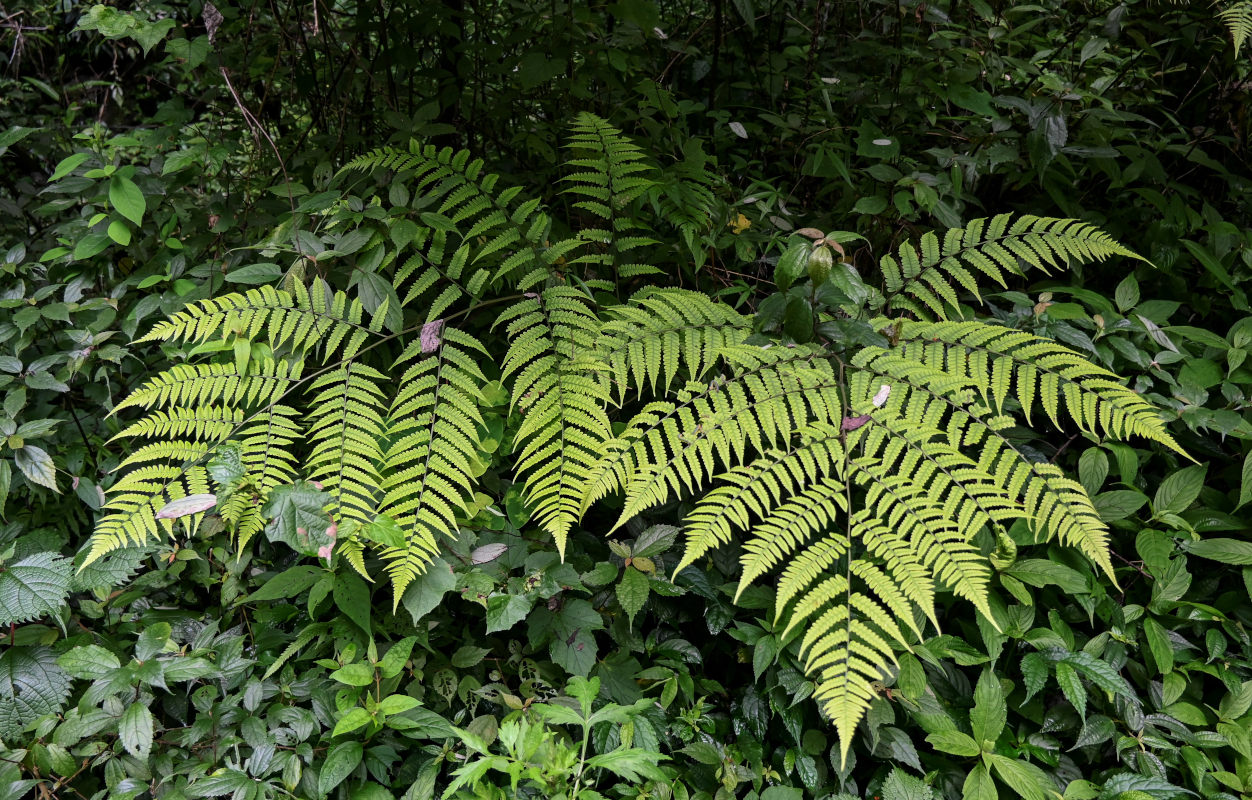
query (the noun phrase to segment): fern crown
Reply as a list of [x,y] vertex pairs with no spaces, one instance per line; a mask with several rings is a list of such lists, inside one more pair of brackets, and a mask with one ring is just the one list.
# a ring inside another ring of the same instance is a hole
[[[350,162],[340,177],[382,179],[406,187],[396,209],[351,198],[349,223],[327,211],[326,251],[296,259],[279,287],[264,286],[199,302],[156,326],[142,341],[161,342],[187,357],[136,390],[113,410],[130,419],[117,436],[134,442],[99,522],[88,560],[221,519],[243,547],[260,532],[315,557],[339,557],[370,579],[386,575],[396,603],[446,543],[499,496],[481,478],[501,458],[561,555],[574,537],[605,533],[659,512],[682,515],[687,545],[677,571],[694,567],[714,548],[734,547],[741,565],[740,591],[774,574],[775,619],[799,651],[844,749],[899,652],[913,649],[936,624],[935,597],[952,591],[999,625],[987,595],[993,567],[986,553],[1011,522],[1024,519],[1036,538],[1076,547],[1112,577],[1106,528],[1082,486],[1026,448],[1010,429],[1031,424],[1078,431],[1094,439],[1139,436],[1179,449],[1147,402],[1084,356],[1051,340],[966,317],[960,299],[1021,274],[1134,255],[1088,224],[1070,220],[999,216],[904,245],[879,259],[877,284],[833,256],[821,232],[791,245],[779,260],[781,293],[748,315],[698,292],[664,287],[648,257],[657,246],[639,212],[654,170],[640,149],[601,119],[584,113],[573,124],[564,193],[582,225],[572,231],[466,154],[415,145],[409,152],[379,150]],[[811,308],[802,331],[770,311],[820,292],[831,301]],[[488,418],[507,416],[511,455]]]

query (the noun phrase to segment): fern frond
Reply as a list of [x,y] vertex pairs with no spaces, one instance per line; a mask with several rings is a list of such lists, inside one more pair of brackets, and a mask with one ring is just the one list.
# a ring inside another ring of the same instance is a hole
[[[919,418],[943,418],[942,428],[951,446],[978,452],[977,469],[993,478],[995,484],[1003,489],[1007,498],[1020,505],[1034,529],[1080,549],[1111,576],[1113,572],[1108,553],[1107,529],[1084,492],[1055,467],[1027,459],[1003,433],[1016,423],[1011,416],[995,414],[987,405],[973,403],[975,390],[969,377],[946,373],[913,359],[897,358],[878,349],[859,353],[854,362],[861,370],[878,380],[892,382],[892,402],[913,402],[921,404],[927,410],[916,412]],[[936,342],[926,345],[936,351],[943,351],[942,345]]]
[[947,230],[942,245],[934,233],[925,233],[918,246],[905,242],[894,255],[885,255],[879,260],[891,310],[911,312],[923,318],[931,314],[940,319],[947,319],[947,308],[959,306],[956,285],[980,299],[976,276],[978,272],[1005,287],[1005,273],[1022,275],[1027,269],[1050,270],[1077,262],[1103,261],[1114,256],[1140,258],[1094,226],[1077,220],[1023,215],[1010,225],[1011,214],[1003,214],[990,219],[974,219],[966,227]]
[[572,172],[561,179],[570,185],[563,192],[577,197],[572,207],[585,211],[606,223],[605,227],[580,229],[577,239],[600,246],[586,249],[576,262],[603,266],[602,276],[623,279],[661,272],[654,267],[638,263],[628,263],[627,253],[656,243],[627,212],[630,205],[653,187],[654,181],[645,175],[655,171],[646,161],[642,150],[606,121],[592,114],[583,112],[575,119],[567,146],[577,154],[565,164]]
[[220,332],[222,339],[234,335],[249,341],[257,341],[263,332],[272,350],[278,353],[286,348],[300,358],[318,347],[323,350],[323,363],[333,355],[351,359],[378,326],[362,323],[365,313],[360,302],[341,291],[335,292],[318,278],[311,289],[293,281],[293,292],[282,291],[269,286],[203,300],[153,327],[149,333],[137,341],[171,341],[206,342]]
[[202,408],[175,407],[169,412],[155,411],[135,422],[114,436],[111,441],[127,438],[164,438],[189,437],[195,441],[222,441],[232,435],[244,418],[244,412],[240,409],[217,406],[210,406]]
[[1252,0],[1239,0],[1218,10],[1218,17],[1225,24],[1234,44],[1235,57],[1239,56],[1241,48],[1252,36]]
[[[284,405],[275,405],[251,416],[233,438],[240,446],[240,460],[246,474],[233,486],[218,486],[218,495],[229,494],[228,500],[217,511],[235,535],[237,549],[242,549],[266,524],[259,510],[275,487],[295,482],[299,462],[294,450],[296,442],[304,438],[304,432],[294,420],[298,415],[295,409]],[[247,487],[250,491],[236,491],[241,487]]]
[[209,481],[205,468],[197,466],[187,467],[180,463],[140,467],[125,474],[110,490],[109,498],[104,507],[104,516],[98,521],[84,566],[112,551],[131,545],[141,545],[164,534],[172,534],[175,523],[180,522],[193,532],[203,517],[203,512],[177,520],[156,518],[156,514],[169,503],[191,495],[208,493]]
[[466,509],[472,499],[479,444],[477,428],[483,421],[477,407],[485,379],[475,359],[488,353],[479,341],[461,331],[441,325],[405,349],[394,366],[409,364],[400,381],[400,390],[389,410],[386,426],[390,446],[383,461],[378,510],[395,520],[407,532],[406,547],[382,552],[397,604],[407,587],[439,552],[439,536],[456,534],[456,511]]
[[438,285],[443,288],[427,306],[427,323],[441,318],[450,306],[465,296],[481,297],[487,288],[503,277],[516,281],[542,263],[551,221],[536,199],[520,201],[521,187],[500,188],[498,174],[484,172],[482,159],[473,159],[468,152],[415,145],[410,153],[384,148],[355,158],[339,173],[389,170],[398,173],[395,180],[411,183],[429,210],[416,215],[419,225],[411,241],[396,243],[401,247],[411,247],[416,251],[398,270],[392,280],[406,307]]
[[354,519],[366,524],[373,520],[377,490],[382,480],[377,469],[383,459],[381,444],[386,429],[383,414],[385,395],[378,385],[387,380],[385,375],[363,364],[349,362],[323,375],[313,382],[308,391],[317,393],[312,399],[308,437],[312,444],[312,450],[305,464],[312,480],[319,481],[333,499],[332,516],[335,520]]
[[582,510],[609,493],[623,488],[626,502],[616,528],[647,508],[665,502],[672,492],[694,491],[711,478],[718,462],[728,468],[744,462],[749,447],[757,453],[785,444],[794,430],[809,423],[838,422],[842,419],[838,376],[831,362],[833,355],[813,346],[790,348],[737,345],[721,350],[732,372],[707,384],[692,382],[676,393],[676,400],[649,403],[633,418],[621,435],[603,444],[604,455],[590,469]]
[[522,444],[515,468],[524,481],[528,502],[532,503],[538,520],[553,535],[562,557],[569,530],[581,513],[586,477],[612,434],[605,407],[609,398],[606,386],[577,365],[580,355],[593,350],[600,322],[579,291],[563,287],[553,287],[520,303],[503,313],[495,324],[504,324],[511,343],[502,366],[502,378],[513,376],[512,405],[521,408],[524,417],[515,437]]
[[112,414],[131,407],[151,408],[208,406],[220,402],[232,407],[249,407],[276,402],[299,378],[304,364],[300,361],[264,359],[249,362],[246,372],[240,372],[237,365],[216,363],[176,365],[146,382],[113,408]]
[[737,466],[718,477],[724,483],[706,494],[686,519],[687,546],[675,572],[679,572],[717,546],[731,542],[734,530],[752,530],[751,538],[744,544],[743,569],[736,597],[754,581],[832,523],[837,510],[845,511],[843,474],[844,455],[839,426],[814,425],[799,432],[803,440],[792,449],[767,451],[764,456],[745,466]]
[[638,392],[648,387],[654,395],[665,395],[682,369],[691,380],[698,380],[716,363],[723,349],[741,344],[751,332],[751,321],[724,304],[714,301],[703,293],[676,289],[659,289],[648,287],[634,295],[628,304],[611,309],[612,318],[603,324],[592,358],[604,364],[606,376],[613,382],[619,406],[633,389]]

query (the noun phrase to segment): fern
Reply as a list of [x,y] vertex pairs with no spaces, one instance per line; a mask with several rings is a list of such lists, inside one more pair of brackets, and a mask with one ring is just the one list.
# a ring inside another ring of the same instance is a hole
[[902,244],[895,255],[884,255],[880,261],[891,309],[924,316],[932,314],[941,319],[947,319],[946,308],[958,306],[958,291],[964,290],[978,298],[977,272],[1005,286],[1005,273],[1022,275],[1028,268],[1047,272],[1073,262],[1103,261],[1112,256],[1139,258],[1090,224],[1075,220],[1022,216],[1010,224],[1011,215],[1003,214],[988,220],[975,218],[964,228],[949,229],[941,242],[935,233],[924,233],[918,246],[908,243]]
[[[677,570],[693,566],[717,547],[738,547],[740,593],[778,570],[774,620],[788,632],[803,628],[800,653],[846,755],[853,732],[898,658],[937,628],[936,596],[951,591],[993,624],[988,595],[993,568],[983,545],[1015,520],[1025,520],[1038,538],[1076,547],[1114,579],[1106,528],[1081,485],[1017,445],[1009,429],[1035,423],[1075,429],[1094,439],[1141,437],[1182,453],[1151,406],[1112,375],[1056,342],[954,313],[986,280],[1004,286],[1012,275],[1134,255],[1091,225],[1073,220],[999,216],[904,245],[880,261],[886,297],[842,306],[817,329],[850,333],[799,345],[752,333],[767,325],[696,291],[646,285],[620,303],[622,283],[659,274],[646,263],[656,244],[633,210],[655,187],[643,151],[598,117],[579,115],[573,126],[565,193],[591,226],[554,240],[551,216],[466,154],[424,146],[367,153],[340,174],[411,186],[413,201],[389,214],[345,218],[364,227],[371,257],[353,266],[353,286],[373,286],[369,301],[304,274],[312,263],[298,262],[283,283],[202,301],[158,324],[143,340],[163,342],[186,357],[120,402],[113,413],[142,413],[117,436],[136,445],[123,461],[84,565],[126,544],[140,544],[198,525],[206,512],[168,514],[168,508],[200,509],[208,493],[241,547],[266,527],[266,498],[301,480],[316,481],[328,504],[300,511],[340,533],[335,550],[366,577],[379,562],[397,601],[500,484],[480,477],[491,468],[510,472],[562,558],[577,525],[608,533],[660,507],[683,501],[686,550]],[[511,462],[482,441],[497,374],[513,416]],[[616,521],[603,524],[594,507],[611,494],[621,499]],[[844,265],[834,265],[847,286],[860,279]]]
[[439,323],[428,323],[419,339],[408,346],[393,365],[410,364],[400,379],[400,390],[390,408],[387,423],[387,439],[393,443],[383,459],[379,509],[409,531],[405,548],[388,550],[385,555],[397,599],[439,551],[438,536],[456,533],[456,509],[467,509],[477,462],[477,426],[483,422],[477,406],[485,379],[474,358],[487,351],[476,339]]
[[1252,0],[1239,0],[1218,10],[1218,18],[1225,24],[1233,42],[1236,58],[1238,56],[1242,47],[1252,36]]
[[592,351],[600,322],[579,291],[556,287],[522,301],[502,314],[496,324],[506,324],[511,345],[502,365],[503,377],[513,376],[512,404],[525,415],[515,438],[523,443],[515,467],[525,480],[528,498],[544,527],[552,534],[562,557],[570,527],[580,514],[584,477],[597,459],[599,448],[611,437],[610,424],[604,406],[608,396],[602,382],[578,364],[580,354]]
[[577,155],[566,164],[576,171],[563,179],[571,185],[564,192],[578,198],[572,206],[590,214],[608,226],[582,228],[578,238],[601,245],[600,251],[581,255],[578,262],[603,265],[602,275],[619,280],[660,273],[655,267],[627,261],[629,252],[657,243],[645,234],[633,217],[620,213],[651,189],[655,182],[643,175],[653,170],[645,161],[643,151],[598,117],[584,112],[574,120],[568,145]]

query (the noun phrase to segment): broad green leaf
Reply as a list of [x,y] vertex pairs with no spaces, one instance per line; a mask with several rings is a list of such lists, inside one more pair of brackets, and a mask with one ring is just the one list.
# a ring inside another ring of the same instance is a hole
[[1035,765],[997,754],[990,754],[989,758],[997,776],[1003,783],[1025,800],[1046,800],[1048,792],[1053,791],[1053,784],[1046,774]]
[[1083,452],[1079,460],[1078,468],[1079,480],[1090,495],[1096,495],[1109,474],[1109,462],[1104,450],[1098,447],[1091,447]]
[[428,565],[425,572],[414,579],[406,589],[400,601],[413,619],[414,624],[418,623],[440,603],[445,593],[453,589],[456,584],[456,577],[445,560],[437,558]]
[[937,731],[928,735],[926,739],[936,750],[959,756],[970,757],[978,755],[982,749],[978,742],[966,734],[959,731],[953,730],[949,731]]
[[1145,617],[1143,624],[1143,629],[1148,646],[1159,673],[1163,675],[1172,671],[1174,664],[1174,653],[1166,629],[1155,619],[1151,617]]
[[675,526],[658,524],[649,527],[641,533],[631,547],[631,554],[635,557],[644,557],[653,558],[663,554],[668,551],[674,546],[681,529]]
[[417,637],[411,636],[400,640],[391,646],[378,664],[379,671],[383,678],[392,678],[400,674],[411,656]]
[[17,736],[22,729],[45,715],[59,712],[70,690],[70,677],[57,665],[52,650],[45,646],[34,647],[12,646],[0,653],[0,737],[7,740]]
[[497,594],[488,598],[487,602],[486,619],[487,624],[486,633],[493,633],[510,629],[517,623],[523,620],[532,607],[534,600],[531,596],[508,594]]
[[346,779],[362,761],[363,753],[363,744],[359,741],[347,741],[332,746],[325,761],[321,766],[318,779],[318,793],[323,796],[328,794]]
[[986,766],[978,763],[968,774],[964,783],[961,796],[963,800],[998,800],[998,793]]
[[282,542],[303,555],[317,557],[319,548],[330,545],[333,541],[328,534],[331,523],[329,515],[323,510],[333,500],[328,493],[318,490],[311,483],[299,482],[290,485],[280,486],[272,490],[261,511],[262,515],[270,520],[265,529],[266,537],[272,542]]
[[1138,283],[1132,274],[1125,277],[1117,286],[1115,292],[1115,301],[1118,307],[1118,310],[1124,313],[1138,304],[1140,297],[1140,291]]
[[28,556],[0,570],[0,625],[7,626],[58,614],[69,592],[71,565],[70,559],[61,557],[54,552],[43,552]]
[[1252,500],[1252,450],[1249,450],[1243,461],[1241,476],[1241,482],[1239,498],[1235,510],[1238,510]]
[[59,162],[53,173],[48,179],[48,183],[54,183],[72,172],[89,158],[91,154],[84,152],[81,152],[72,154]]
[[366,709],[359,707],[354,707],[348,711],[338,720],[332,732],[332,737],[356,730],[370,723],[373,719]]
[[98,645],[91,644],[73,648],[62,655],[57,660],[57,664],[68,674],[73,677],[83,679],[93,679],[101,677],[120,667],[120,662],[115,654]]
[[403,713],[419,706],[420,702],[415,698],[408,695],[395,694],[385,697],[378,705],[378,712],[388,715]]
[[788,246],[780,256],[776,265],[774,275],[774,280],[780,290],[785,291],[806,272],[808,258],[813,248],[811,243],[807,241],[796,241]]
[[32,445],[25,445],[14,452],[14,462],[26,478],[33,483],[57,491],[55,476],[55,469],[51,456],[42,448]]
[[1090,717],[1086,720],[1072,749],[1077,749],[1083,747],[1102,743],[1113,738],[1116,733],[1116,727],[1113,721],[1106,716],[1097,714]]
[[252,777],[239,769],[223,768],[190,783],[187,790],[187,794],[192,797],[220,797],[229,795],[241,797],[247,797],[249,791],[255,789],[257,781]]
[[1158,516],[1165,512],[1180,513],[1186,510],[1198,497],[1203,488],[1207,465],[1196,464],[1177,471],[1166,477],[1157,490],[1153,500],[1153,512]]
[[659,753],[650,752],[637,748],[625,748],[591,757],[586,763],[589,768],[605,769],[626,781],[637,784],[647,780],[665,780],[666,776],[657,766],[658,762],[667,757]]
[[626,567],[623,572],[622,578],[617,587],[616,592],[617,597],[628,618],[628,622],[633,628],[633,619],[646,603],[650,590],[649,579],[644,573],[633,567]]
[[375,670],[369,663],[357,662],[344,665],[330,674],[331,679],[350,686],[367,686],[373,684],[375,679]]
[[1128,682],[1109,663],[1086,652],[1080,651],[1066,655],[1063,662],[1080,671],[1083,675],[1105,691],[1115,693],[1131,699],[1136,699],[1136,695]]
[[366,537],[371,540],[386,547],[397,548],[404,548],[406,544],[406,535],[402,528],[391,517],[380,514],[368,525],[363,528]]
[[1181,548],[1188,553],[1207,559],[1233,565],[1252,565],[1252,542],[1226,538],[1214,538],[1195,541],[1185,540],[1181,542]]
[[931,800],[934,796],[932,790],[923,781],[894,766],[881,786],[881,794],[882,800]]
[[1016,561],[1002,572],[1029,585],[1040,588],[1050,584],[1058,585],[1066,594],[1079,594],[1088,592],[1087,580],[1082,574],[1071,568],[1051,560],[1039,559],[1025,559]]
[[292,567],[266,581],[261,588],[244,598],[240,602],[257,603],[289,598],[298,595],[314,584],[326,571],[323,567],[305,564]]
[[129,246],[132,236],[129,227],[121,220],[114,219],[110,223],[106,232],[110,239],[121,246]]
[[355,572],[345,571],[335,575],[332,596],[336,607],[368,634],[371,632],[371,605],[370,592],[366,584]]
[[146,705],[139,702],[131,702],[123,713],[118,726],[119,737],[125,750],[137,758],[146,761],[152,749],[154,730],[154,717]]
[[11,486],[12,478],[12,472],[9,460],[0,460],[0,519],[5,518],[5,510]]
[[1007,708],[1002,688],[999,679],[995,676],[994,671],[989,668],[983,671],[976,685],[974,696],[974,705],[969,716],[975,742],[982,746],[987,742],[994,743],[1003,731],[1007,718]]
[[141,226],[146,208],[146,204],[143,194],[135,183],[130,179],[115,173],[110,179],[109,190],[109,201],[118,212],[137,226]]
[[459,669],[465,669],[473,666],[479,663],[486,656],[491,652],[489,648],[483,648],[471,645],[466,645],[461,647],[451,655],[450,661],[453,667]]
[[1087,692],[1081,681],[1076,670],[1069,664],[1065,662],[1060,662],[1055,665],[1055,674],[1057,681],[1065,696],[1074,707],[1080,719],[1085,719],[1086,711]]
[[112,239],[105,233],[93,233],[82,237],[75,245],[72,256],[74,260],[84,260],[89,259],[102,252],[112,244]]

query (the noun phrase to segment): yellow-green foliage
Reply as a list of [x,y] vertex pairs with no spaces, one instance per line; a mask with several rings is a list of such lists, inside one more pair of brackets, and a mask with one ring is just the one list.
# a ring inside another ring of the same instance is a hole
[[[603,305],[624,277],[649,275],[650,268],[630,261],[651,241],[627,210],[649,185],[643,153],[601,120],[583,114],[575,126],[569,193],[598,226],[550,243],[548,214],[464,155],[428,148],[374,153],[353,163],[352,170],[392,170],[426,200],[426,211],[392,228],[383,268],[406,315],[382,305],[369,315],[358,300],[320,280],[289,276],[282,289],[265,287],[200,302],[155,327],[145,340],[184,344],[209,357],[171,367],[116,407],[146,412],[118,435],[148,441],[125,460],[94,539],[92,557],[199,522],[202,514],[158,520],[159,510],[184,496],[214,492],[226,498],[217,511],[237,533],[241,547],[267,523],[259,509],[272,489],[303,477],[329,494],[328,519],[358,533],[384,515],[404,531],[402,547],[345,533],[339,549],[363,573],[372,548],[399,596],[478,506],[486,359],[496,361],[513,409],[520,413],[512,469],[539,521],[563,555],[571,532],[607,495],[621,495],[618,526],[664,503],[690,497],[682,571],[719,546],[738,546],[743,569],[739,591],[778,569],[775,616],[790,631],[802,625],[804,661],[845,748],[885,672],[935,624],[935,593],[952,590],[995,624],[986,596],[992,567],[974,537],[1024,518],[1040,537],[1073,545],[1112,575],[1105,527],[1081,485],[1018,448],[1007,430],[1042,419],[1098,437],[1144,437],[1178,449],[1152,408],[1110,374],[1058,343],[986,322],[947,318],[963,291],[977,294],[976,274],[1002,283],[1008,274],[1132,254],[1088,224],[1067,220],[1000,216],[903,246],[882,260],[887,316],[870,322],[883,338],[872,346],[790,345],[750,338],[753,320],[698,292],[648,286],[623,303]],[[454,323],[494,313],[494,330],[510,343],[497,353]],[[238,471],[205,469],[227,443],[238,450]]]

